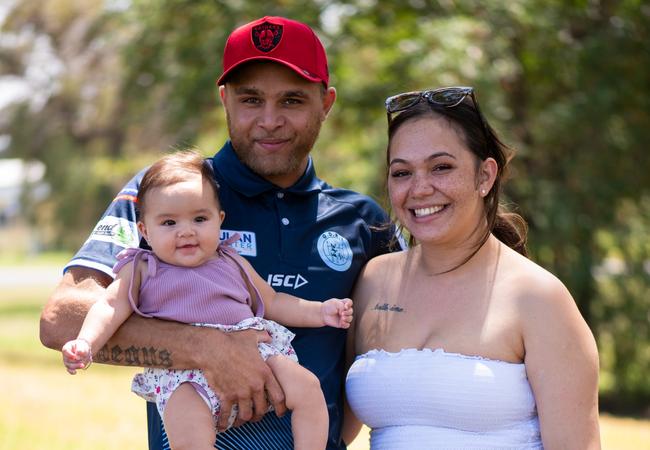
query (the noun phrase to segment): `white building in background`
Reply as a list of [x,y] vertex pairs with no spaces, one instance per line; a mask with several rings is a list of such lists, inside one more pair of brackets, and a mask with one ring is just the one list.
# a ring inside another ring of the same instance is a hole
[[23,209],[21,202],[24,192],[28,192],[32,200],[39,200],[45,198],[49,192],[49,186],[42,181],[46,170],[45,166],[42,162],[36,161],[26,161],[19,159],[0,159],[0,226],[6,225],[10,221],[20,215]]

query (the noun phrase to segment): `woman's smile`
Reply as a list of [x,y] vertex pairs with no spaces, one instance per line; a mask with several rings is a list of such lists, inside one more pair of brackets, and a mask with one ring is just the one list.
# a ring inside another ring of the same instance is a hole
[[420,208],[410,209],[410,210],[415,217],[418,218],[429,216],[433,215],[441,211],[446,208],[446,205],[437,205],[439,206],[424,207]]

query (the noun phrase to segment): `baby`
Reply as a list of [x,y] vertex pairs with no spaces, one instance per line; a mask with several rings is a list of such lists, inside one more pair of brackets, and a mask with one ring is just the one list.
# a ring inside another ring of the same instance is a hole
[[[352,320],[352,303],[350,299],[332,299],[322,302],[305,300],[283,293],[275,292],[230,245],[238,236],[219,242],[220,228],[225,216],[218,199],[218,188],[209,162],[196,152],[184,151],[165,156],[150,167],[142,179],[137,198],[139,213],[138,229],[152,250],[129,248],[120,253],[114,269],[116,277],[104,296],[92,306],[76,339],[66,343],[62,349],[64,364],[71,374],[90,365],[93,351],[99,350],[133,312],[145,316],[217,328],[229,332],[252,328],[268,331],[272,342],[258,344],[260,354],[265,359],[284,391],[287,407],[292,410],[292,425],[295,449],[325,449],[328,431],[328,413],[318,379],[309,371],[299,365],[291,344],[294,334],[274,321],[290,326],[305,327],[331,326],[348,329]],[[172,448],[213,449],[219,413],[229,414],[231,425],[238,411],[221,411],[219,401],[200,370],[150,369],[134,377],[132,391],[157,405]]]

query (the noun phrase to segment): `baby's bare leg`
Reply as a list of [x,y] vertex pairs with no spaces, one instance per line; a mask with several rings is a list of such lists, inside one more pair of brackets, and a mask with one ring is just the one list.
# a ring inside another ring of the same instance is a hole
[[204,400],[190,383],[183,383],[174,391],[165,407],[163,421],[169,440],[171,449],[176,450],[193,449],[204,450],[213,450],[216,437],[216,431],[211,411]]
[[272,356],[266,360],[284,391],[287,408],[292,409],[292,427],[295,450],[322,450],[326,447],[329,425],[329,419],[325,401],[319,381],[315,375],[292,360],[283,356]]

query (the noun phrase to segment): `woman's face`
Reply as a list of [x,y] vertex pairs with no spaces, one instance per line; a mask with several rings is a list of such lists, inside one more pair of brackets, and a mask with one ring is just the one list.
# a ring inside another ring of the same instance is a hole
[[492,186],[496,172],[496,163],[491,157],[481,163],[470,151],[457,131],[443,118],[431,116],[411,120],[403,124],[392,137],[389,147],[388,189],[392,207],[399,221],[419,243],[454,243],[458,245],[466,245],[473,232],[484,233],[485,216],[483,199]]

